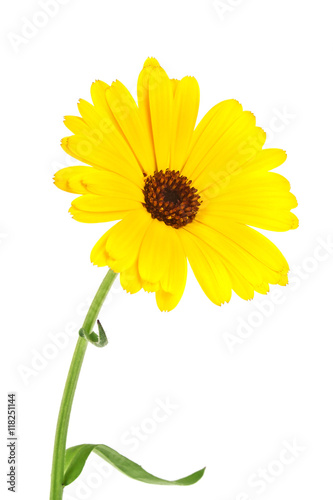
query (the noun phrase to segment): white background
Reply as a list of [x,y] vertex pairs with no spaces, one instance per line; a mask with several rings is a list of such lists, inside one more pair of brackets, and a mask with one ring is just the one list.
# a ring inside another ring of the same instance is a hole
[[[166,480],[179,478],[207,465],[205,477],[197,484],[188,488],[154,486],[136,482],[106,466],[99,457],[91,457],[79,480],[66,489],[65,500],[137,499],[217,500],[296,499],[332,498],[333,443],[332,286],[329,277],[333,267],[332,190],[332,153],[331,2],[300,0],[226,0],[215,6],[212,0],[62,1],[53,17],[42,15],[41,1],[31,0],[2,3],[1,154],[1,221],[0,226],[1,294],[1,371],[1,488],[6,492],[6,392],[16,390],[18,403],[18,489],[15,499],[48,499],[52,449],[58,408],[76,337],[87,306],[106,271],[92,267],[89,260],[90,250],[108,224],[86,225],[73,221],[67,212],[72,196],[53,187],[52,176],[57,169],[75,163],[60,150],[60,139],[68,133],[61,121],[64,114],[75,114],[78,97],[89,99],[90,84],[97,78],[110,82],[117,78],[135,92],[137,76],[147,55],[157,57],[171,77],[196,76],[201,88],[200,118],[216,102],[234,97],[256,115],[258,124],[268,132],[268,146],[287,149],[289,159],[278,171],[287,176],[298,199],[299,230],[269,235],[281,249],[292,266],[292,284],[246,303],[235,296],[229,304],[219,308],[208,301],[191,274],[183,298],[175,312],[160,314],[152,294],[126,295],[117,283],[100,316],[110,341],[107,348],[99,350],[89,346],[72,412],[68,444],[106,443]],[[27,20],[39,25],[25,41],[12,35],[23,36]],[[156,408],[168,399],[172,406],[168,414]],[[294,455],[283,450],[294,444]],[[140,438],[131,436],[139,426]],[[164,422],[153,422],[157,413]],[[267,477],[258,483],[260,473]]]

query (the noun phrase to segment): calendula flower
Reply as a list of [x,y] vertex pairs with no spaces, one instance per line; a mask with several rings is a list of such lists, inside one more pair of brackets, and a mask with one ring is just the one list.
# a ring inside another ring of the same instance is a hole
[[116,80],[111,86],[101,81],[93,82],[91,89],[92,105],[83,99],[77,103],[81,117],[67,116],[64,122],[73,134],[63,139],[62,146],[68,154],[87,165],[64,168],[55,175],[55,183],[60,189],[82,195],[73,200],[70,212],[77,221],[91,223],[118,221],[102,236],[91,252],[91,261],[98,266],[106,266],[119,273],[122,287],[132,294],[142,289],[156,293],[156,301],[160,310],[171,310],[177,305],[184,291],[187,273],[187,259],[203,291],[217,306],[229,301],[233,290],[243,299],[252,299],[255,291],[265,295],[269,290],[269,284],[287,285],[288,265],[283,255],[273,243],[250,226],[273,231],[285,231],[298,227],[298,219],[290,210],[298,206],[295,197],[290,192],[290,184],[284,177],[270,171],[285,162],[286,153],[279,149],[263,149],[266,134],[255,123],[255,117],[235,100],[226,100],[213,107],[195,128],[199,104],[199,85],[194,77],[185,77],[181,80],[170,79],[155,58],[148,58],[138,78],[138,105],[123,84]]

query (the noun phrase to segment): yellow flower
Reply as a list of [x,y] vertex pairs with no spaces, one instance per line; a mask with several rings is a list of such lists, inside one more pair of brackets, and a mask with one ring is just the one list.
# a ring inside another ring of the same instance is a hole
[[243,299],[252,299],[255,291],[266,295],[270,284],[287,285],[288,264],[276,246],[260,233],[248,226],[283,232],[297,227],[299,221],[290,210],[298,205],[286,178],[270,171],[285,162],[286,153],[279,149],[263,149],[266,134],[255,125],[255,117],[235,100],[226,100],[213,107],[195,128],[199,104],[199,85],[194,77],[184,77],[181,81],[170,79],[155,58],[148,58],[138,78],[138,105],[123,84],[116,80],[111,86],[99,80],[91,85],[92,104],[80,99],[78,106],[81,117],[65,116],[65,124],[73,134],[62,141],[62,147],[71,156],[90,166],[75,166],[62,169],[55,176],[55,183],[60,189],[81,195],[73,200],[70,212],[77,221],[91,223],[119,221],[101,237],[91,252],[91,261],[98,266],[107,266],[119,273],[122,287],[132,294],[142,289],[156,293],[156,301],[160,310],[171,310],[178,304],[185,287],[188,261],[205,294],[217,305],[230,301],[232,290]]

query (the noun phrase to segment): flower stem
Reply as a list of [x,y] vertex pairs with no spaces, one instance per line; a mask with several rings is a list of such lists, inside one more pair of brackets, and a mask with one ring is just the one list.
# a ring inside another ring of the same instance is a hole
[[[63,496],[63,484],[66,444],[69,423],[71,410],[75,392],[81,368],[88,343],[86,339],[79,336],[73,356],[66,382],[60,407],[57,424],[55,437],[51,478],[51,485],[50,500],[61,500]],[[96,321],[101,308],[106,297],[117,275],[111,270],[109,270],[98,290],[91,304],[83,324],[83,327],[88,334],[91,333]]]

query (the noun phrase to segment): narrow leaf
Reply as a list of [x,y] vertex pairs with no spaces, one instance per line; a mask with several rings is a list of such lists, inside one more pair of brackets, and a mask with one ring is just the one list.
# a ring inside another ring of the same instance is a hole
[[99,320],[97,320],[98,330],[99,330],[98,341],[98,342],[94,344],[97,345],[99,347],[103,347],[107,345],[108,344],[108,340],[104,330]]
[[159,478],[145,471],[142,467],[128,459],[106,445],[100,445],[85,444],[72,447],[66,450],[64,478],[64,486],[71,484],[81,473],[87,459],[92,451],[105,460],[117,469],[129,477],[145,483],[160,485],[178,485],[185,486],[194,484],[202,478],[205,468],[183,478],[174,481],[170,481]]
[[97,347],[103,347],[107,345],[108,344],[108,340],[104,330],[99,320],[97,320],[98,329],[99,331],[99,335],[94,332],[88,334],[84,328],[79,329],[79,335],[84,338]]

